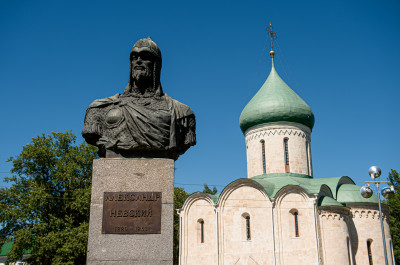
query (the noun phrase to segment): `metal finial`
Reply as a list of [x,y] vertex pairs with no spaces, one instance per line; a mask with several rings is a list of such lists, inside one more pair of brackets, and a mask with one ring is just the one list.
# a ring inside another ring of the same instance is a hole
[[271,49],[270,54],[271,58],[273,58],[275,54],[275,52],[273,50],[273,39],[276,39],[277,37],[275,33],[276,32],[273,32],[272,22],[271,24],[270,22],[269,26],[270,27],[266,29],[268,33],[270,36]]
[[382,192],[382,196],[386,199],[392,198],[393,197],[395,193],[394,194],[394,190],[390,189],[392,188],[387,187],[383,189],[382,188],[381,194]]
[[370,186],[362,186],[360,192],[362,197],[366,198],[370,198],[373,194],[373,192]]
[[379,167],[375,166],[372,166],[370,167],[368,172],[371,178],[374,179],[379,178],[379,177],[381,174],[381,169]]

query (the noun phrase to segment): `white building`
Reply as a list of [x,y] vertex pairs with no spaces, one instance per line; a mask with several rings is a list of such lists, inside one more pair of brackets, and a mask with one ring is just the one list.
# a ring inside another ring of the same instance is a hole
[[[179,210],[181,227],[180,236],[180,265],[231,265],[264,264],[285,265],[289,264],[360,265],[384,264],[384,259],[377,196],[366,199],[360,195],[360,188],[349,177],[323,178],[314,178],[312,168],[311,145],[311,134],[314,123],[314,116],[309,106],[278,76],[272,61],[272,68],[268,78],[264,84],[243,110],[240,119],[240,126],[244,134],[246,143],[248,176],[230,183],[217,196],[195,192],[186,201],[183,207]],[[394,264],[391,237],[388,222],[388,208],[383,206],[383,215],[389,264]]]

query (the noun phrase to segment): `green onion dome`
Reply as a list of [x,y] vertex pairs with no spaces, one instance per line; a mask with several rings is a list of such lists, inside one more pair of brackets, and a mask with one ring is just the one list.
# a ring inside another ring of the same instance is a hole
[[244,133],[250,128],[259,125],[274,122],[293,122],[302,124],[312,129],[314,124],[314,115],[310,107],[280,78],[274,67],[274,64],[272,60],[272,69],[267,79],[261,88],[245,107],[242,112],[239,121],[242,132]]

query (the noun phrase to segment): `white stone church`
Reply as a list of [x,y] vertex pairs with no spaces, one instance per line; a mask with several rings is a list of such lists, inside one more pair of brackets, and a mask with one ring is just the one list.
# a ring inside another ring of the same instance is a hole
[[[360,189],[350,177],[318,178],[313,177],[311,150],[311,134],[314,123],[314,115],[311,109],[279,76],[275,69],[272,60],[272,69],[264,84],[243,110],[240,117],[240,126],[244,134],[247,152],[247,166],[248,176],[234,181],[224,188],[220,194],[214,195],[195,193],[190,196],[179,211],[180,217],[180,265],[262,265],[298,265],[302,264],[333,265],[384,265],[384,256],[378,206],[378,199],[375,195],[367,200],[360,195]],[[388,207],[383,206],[383,216],[389,265],[393,265],[393,251],[388,218]]]

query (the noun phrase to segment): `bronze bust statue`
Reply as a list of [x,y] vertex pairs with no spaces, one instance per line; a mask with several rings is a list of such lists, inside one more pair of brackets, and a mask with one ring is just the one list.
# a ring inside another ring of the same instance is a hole
[[123,93],[102,99],[96,100],[87,108],[82,135],[87,142],[98,147],[100,157],[112,158],[117,157],[125,157],[170,158],[175,160],[191,146],[196,144],[195,126],[196,126],[194,113],[189,107],[173,99],[163,92],[160,80],[162,61],[161,51],[155,42],[149,38],[138,40],[133,47],[130,56],[130,66],[129,81]]

